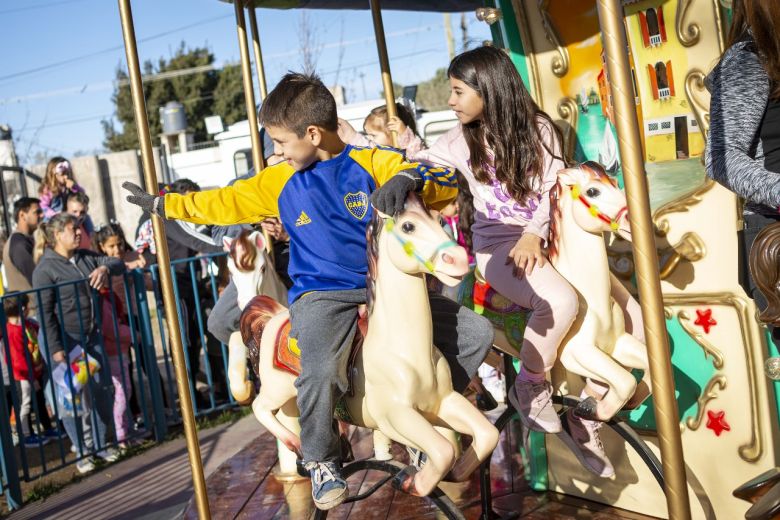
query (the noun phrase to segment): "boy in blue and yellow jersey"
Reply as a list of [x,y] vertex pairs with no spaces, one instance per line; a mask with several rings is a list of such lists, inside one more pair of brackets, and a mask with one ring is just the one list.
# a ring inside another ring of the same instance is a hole
[[[357,306],[366,302],[366,229],[371,217],[372,205],[387,215],[402,211],[408,192],[417,191],[432,208],[442,208],[458,194],[454,172],[407,162],[400,152],[388,149],[355,148],[344,144],[338,137],[335,99],[318,78],[290,72],[267,97],[258,117],[273,140],[276,154],[283,156],[286,161],[265,169],[252,178],[221,189],[181,195],[171,194],[158,198],[127,182],[124,187],[132,193],[127,200],[167,218],[222,225],[258,222],[268,217],[279,217],[290,235],[289,273],[294,285],[289,292],[291,332],[301,351],[301,374],[296,381],[304,465],[311,472],[313,500],[319,509],[329,509],[343,502],[349,489],[340,474],[339,438],[333,417],[336,402],[347,389],[346,368],[353,338],[357,329]],[[450,364],[455,389],[463,392],[492,344],[493,329],[486,319],[440,296],[430,295],[434,327],[434,342]]]

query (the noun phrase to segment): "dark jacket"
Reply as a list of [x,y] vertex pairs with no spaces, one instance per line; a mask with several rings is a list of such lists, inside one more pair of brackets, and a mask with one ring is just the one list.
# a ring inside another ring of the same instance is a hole
[[[62,285],[57,289],[41,290],[41,302],[40,315],[46,335],[47,347],[51,354],[64,350],[64,342],[62,336],[62,326],[69,336],[79,338],[83,334],[85,338],[96,329],[94,300],[87,281],[79,283]],[[95,268],[106,265],[111,275],[121,275],[125,270],[125,265],[121,260],[106,256],[87,250],[77,250],[73,258],[69,260],[51,249],[47,248],[33,273],[33,287],[37,289],[65,282],[73,282],[86,279]],[[61,315],[57,300],[58,291],[61,308]]]

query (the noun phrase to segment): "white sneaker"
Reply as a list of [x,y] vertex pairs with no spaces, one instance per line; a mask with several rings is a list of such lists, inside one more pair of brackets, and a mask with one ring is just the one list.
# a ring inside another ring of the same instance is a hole
[[120,452],[110,446],[105,449],[97,452],[96,455],[99,458],[107,462],[114,462],[118,460],[121,454]]
[[76,468],[80,474],[85,474],[91,472],[95,469],[95,465],[93,460],[90,456],[80,460],[76,462]]

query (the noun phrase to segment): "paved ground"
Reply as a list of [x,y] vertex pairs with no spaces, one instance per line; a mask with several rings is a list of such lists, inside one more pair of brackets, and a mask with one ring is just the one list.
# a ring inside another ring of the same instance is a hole
[[[9,520],[36,519],[60,519],[87,518],[91,520],[116,519],[168,520],[180,517],[193,493],[189,462],[184,437],[177,439],[153,448],[137,456],[106,467],[81,481],[68,487],[44,501],[27,504],[20,510],[8,516]],[[200,444],[205,473],[207,478],[224,462],[257,439],[264,430],[251,414],[232,424],[225,424],[199,432]]]

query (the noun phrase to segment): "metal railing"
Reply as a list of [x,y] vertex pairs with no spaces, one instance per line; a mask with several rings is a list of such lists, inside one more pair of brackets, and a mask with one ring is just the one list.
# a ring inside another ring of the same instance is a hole
[[[159,267],[153,266],[126,273],[101,294],[90,288],[86,279],[67,282],[22,292],[8,293],[0,299],[0,350],[7,373],[0,374],[5,395],[0,401],[0,481],[10,509],[22,506],[21,481],[30,481],[74,463],[107,454],[104,450],[151,435],[156,443],[164,441],[169,429],[180,423],[169,341],[159,282]],[[219,253],[172,262],[180,326],[183,332],[189,386],[197,416],[237,406],[227,384],[227,347],[209,334],[206,328],[207,309],[218,299],[219,280],[227,271],[218,266],[225,254]],[[71,396],[69,402],[61,385],[54,382],[51,342],[42,317],[44,294],[54,292],[56,303],[53,310],[61,336],[68,352],[79,345],[101,365],[96,373],[86,370],[86,383],[80,392],[71,377],[66,381]],[[13,356],[19,354],[19,348],[13,351],[9,335],[15,326],[15,339],[20,335],[28,373],[25,378],[33,390],[30,410],[36,419],[28,429],[20,416],[22,405],[21,382],[15,382]],[[38,307],[31,320],[11,325],[3,305],[8,300],[15,301],[16,314],[23,315],[22,294]],[[66,323],[67,317],[63,311],[63,293],[67,299],[78,291],[89,295],[90,310],[83,309],[77,296],[75,302],[78,324]],[[43,376],[36,378],[33,343],[36,337],[43,362]],[[124,415],[116,416],[121,407],[113,408],[119,384],[126,401]],[[123,417],[128,430],[121,437],[117,435],[117,422]],[[193,371],[193,362],[202,367],[204,382],[197,378],[199,370]],[[131,342],[125,354],[120,341],[123,335]],[[36,398],[36,385],[43,392],[45,404]],[[47,431],[45,418],[49,416],[50,407],[52,430]],[[131,390],[137,405],[136,414],[131,409]],[[132,428],[134,422],[143,424],[143,428]],[[35,319],[41,326],[36,333]],[[112,356],[108,356],[107,346],[111,347]]]

